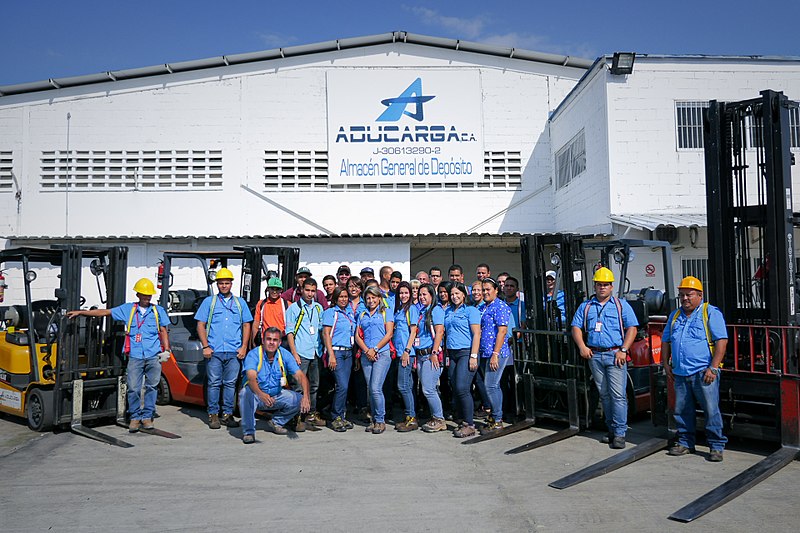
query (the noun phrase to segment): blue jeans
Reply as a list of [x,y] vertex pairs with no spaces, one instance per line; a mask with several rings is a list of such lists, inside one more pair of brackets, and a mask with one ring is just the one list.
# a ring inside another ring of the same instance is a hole
[[603,352],[594,352],[589,361],[589,366],[598,391],[606,422],[608,432],[616,437],[624,437],[627,429],[627,416],[628,406],[626,393],[627,375],[627,364],[620,367],[615,365],[615,351],[607,351]]
[[470,349],[463,349],[461,350],[451,350],[449,353],[451,360],[449,369],[451,383],[453,387],[457,407],[462,419],[470,426],[474,425],[474,403],[471,390],[471,386],[477,370],[473,371],[469,370],[470,353]]
[[334,419],[340,417],[344,420],[346,413],[346,403],[353,362],[352,350],[335,350],[337,364],[333,373],[336,384],[331,413]]
[[377,354],[378,357],[376,361],[371,361],[365,356],[361,356],[361,362],[369,393],[370,409],[375,423],[385,423],[385,399],[383,393],[383,385],[392,361],[389,349]]
[[416,361],[416,357],[410,357],[407,367],[403,367],[402,363],[398,364],[397,386],[404,403],[405,413],[406,417],[416,417],[413,389],[413,368]]
[[[157,356],[145,359],[129,358],[127,368],[127,391],[128,409],[131,420],[143,420],[152,419],[154,415],[157,393],[157,387],[159,383],[161,374],[161,365]],[[142,390],[144,386],[144,405],[142,408]]]
[[220,389],[222,386],[222,414],[233,414],[236,381],[240,372],[240,363],[235,352],[214,352],[207,361],[206,370],[208,383],[207,392],[208,414],[220,414]]
[[442,366],[435,370],[430,361],[430,355],[421,357],[421,363],[419,363],[419,377],[423,393],[428,403],[433,418],[444,419],[442,402],[437,389],[437,384],[442,372]]
[[251,435],[255,433],[255,410],[273,412],[272,419],[273,423],[283,426],[300,412],[300,403],[303,395],[287,389],[281,389],[277,396],[272,396],[275,401],[272,407],[267,406],[254,394],[247,384],[240,392],[239,397],[239,403],[242,427],[244,435]]
[[498,358],[498,370],[492,371],[489,366],[490,358],[482,358],[480,362],[480,367],[483,374],[487,394],[489,398],[492,411],[492,417],[497,422],[502,421],[503,397],[502,391],[500,387],[500,383],[506,364],[512,361],[511,356]]
[[695,406],[695,400],[699,403],[705,415],[706,423],[705,427],[707,440],[710,450],[723,451],[728,438],[723,435],[723,422],[719,404],[720,375],[712,383],[706,384],[703,379],[706,370],[697,373],[687,376],[674,375],[675,407],[674,417],[677,428],[677,443],[689,448],[695,448],[696,411]]

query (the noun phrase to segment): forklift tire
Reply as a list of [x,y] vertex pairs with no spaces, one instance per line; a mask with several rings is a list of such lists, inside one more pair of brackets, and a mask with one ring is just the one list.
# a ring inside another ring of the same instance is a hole
[[157,388],[156,405],[168,405],[171,401],[171,394],[170,390],[169,385],[166,379],[162,374]]
[[28,425],[31,430],[39,432],[49,431],[53,426],[54,419],[53,404],[53,392],[49,390],[43,390],[38,388],[34,388],[29,391],[27,395],[26,406],[26,412]]

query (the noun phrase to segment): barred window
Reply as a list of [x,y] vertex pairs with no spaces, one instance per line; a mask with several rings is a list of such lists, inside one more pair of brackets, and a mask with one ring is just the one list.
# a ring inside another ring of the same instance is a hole
[[703,140],[703,112],[708,106],[708,101],[675,101],[677,136],[677,149],[703,149],[704,145]]
[[0,151],[0,192],[9,191],[13,191],[13,175],[12,170],[13,168],[12,151]]
[[587,166],[584,129],[577,134],[557,152],[555,156],[556,178],[556,187],[559,189],[565,186],[576,177],[586,170]]
[[92,151],[43,151],[40,160],[41,179],[40,184],[43,190],[126,190],[220,190],[223,183],[222,150],[154,150],[132,151]]
[[790,136],[791,148],[800,148],[800,107],[794,107],[790,109]]

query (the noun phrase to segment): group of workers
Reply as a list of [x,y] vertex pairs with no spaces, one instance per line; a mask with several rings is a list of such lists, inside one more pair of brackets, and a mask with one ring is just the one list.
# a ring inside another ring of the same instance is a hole
[[[439,267],[420,272],[409,282],[389,266],[380,269],[378,280],[369,266],[354,277],[346,264],[339,267],[336,276],[325,276],[321,290],[307,267],[297,269],[294,287],[285,290],[279,277],[268,278],[265,298],[257,303],[254,317],[245,300],[232,294],[233,273],[225,267],[216,272],[217,294],[206,297],[196,312],[197,334],[206,360],[208,425],[211,429],[240,426],[233,416],[237,380],[242,376],[239,398],[243,443],[255,443],[256,413],[270,413],[266,428],[277,434],[328,427],[340,433],[355,427],[346,417],[349,391],[367,412],[366,432],[379,435],[387,429],[386,380],[391,375],[388,397],[396,386],[403,403],[404,418],[395,424],[396,431],[446,432],[445,409],[459,422],[452,435],[461,438],[476,435],[474,390],[483,405],[479,412],[487,417],[482,433],[494,433],[504,428],[502,378],[505,367],[512,366],[513,329],[525,327],[525,304],[520,297],[518,281],[504,272],[494,279],[486,263],[477,266],[475,283],[465,286],[462,266],[451,265],[446,282]],[[702,282],[691,276],[683,279],[679,287],[680,308],[668,317],[662,340],[664,365],[675,384],[677,437],[668,454],[681,455],[695,452],[695,400],[705,411],[710,461],[721,461],[725,442],[719,405],[719,369],[728,341],[721,311],[703,302]],[[629,350],[635,339],[638,323],[630,304],[613,296],[614,275],[603,266],[593,273],[595,295],[580,305],[571,321],[571,334],[581,356],[587,360],[602,404],[608,432],[602,440],[615,449],[624,448],[627,425],[626,371]],[[108,316],[126,324],[125,354],[128,359],[128,403],[131,432],[152,429],[160,362],[170,355],[167,311],[151,302],[156,287],[145,277],[133,285],[138,301],[107,309],[69,311],[68,316]],[[546,272],[547,300],[565,325],[564,294],[556,289],[556,271]],[[330,414],[325,421],[317,406],[322,374],[331,378]],[[419,423],[414,381],[418,383],[431,417],[424,425]]]

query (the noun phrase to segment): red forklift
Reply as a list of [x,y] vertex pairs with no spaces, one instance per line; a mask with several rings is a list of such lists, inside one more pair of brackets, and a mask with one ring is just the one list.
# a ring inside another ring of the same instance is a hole
[[262,288],[266,286],[266,280],[272,277],[280,277],[285,287],[293,286],[295,273],[299,265],[299,249],[286,247],[246,246],[218,252],[168,251],[163,253],[162,263],[159,268],[158,286],[160,290],[159,304],[167,310],[170,321],[169,333],[172,357],[163,363],[157,403],[162,404],[177,402],[206,406],[206,361],[202,354],[202,345],[197,336],[194,315],[205,297],[214,294],[213,285],[219,268],[228,268],[239,274],[233,285],[252,311],[264,296]]

